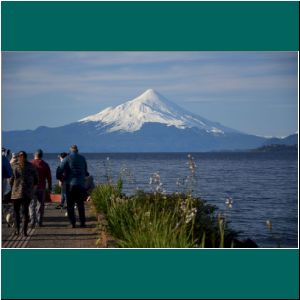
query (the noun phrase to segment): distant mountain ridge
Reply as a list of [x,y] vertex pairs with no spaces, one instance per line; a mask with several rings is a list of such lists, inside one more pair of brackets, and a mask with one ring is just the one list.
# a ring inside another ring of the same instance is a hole
[[291,145],[283,144],[268,144],[255,149],[252,149],[251,152],[267,152],[286,153],[297,153],[298,151],[298,145],[296,144]]
[[[117,106],[107,108],[94,115],[88,116],[76,122],[55,128],[51,128],[44,126],[39,127],[35,130],[4,131],[2,135],[3,145],[13,151],[23,150],[31,152],[39,148],[49,152],[57,152],[66,151],[71,144],[77,144],[81,152],[192,152],[234,150],[242,150],[260,147],[272,140],[262,137],[243,133],[223,125],[217,122],[213,122],[195,114],[189,112],[176,105],[154,90],[150,89],[134,99]],[[294,141],[296,137],[288,137],[279,141],[284,142]]]
[[271,138],[266,140],[265,145],[277,144],[280,145],[293,145],[298,144],[298,134],[296,133],[294,134],[292,134],[284,138]]

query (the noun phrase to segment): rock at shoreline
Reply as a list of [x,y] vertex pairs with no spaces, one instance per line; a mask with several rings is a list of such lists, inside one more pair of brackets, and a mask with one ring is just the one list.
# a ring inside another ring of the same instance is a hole
[[241,240],[243,241],[237,240],[235,238],[234,242],[235,248],[258,248],[258,245],[252,240],[248,238],[249,239]]

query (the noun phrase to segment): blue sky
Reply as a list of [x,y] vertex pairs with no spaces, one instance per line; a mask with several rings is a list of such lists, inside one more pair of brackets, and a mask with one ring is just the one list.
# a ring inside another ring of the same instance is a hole
[[298,83],[297,79],[298,57],[296,52],[2,52],[2,130],[34,129],[42,125],[54,127],[74,122],[88,115],[96,113],[107,107],[120,104],[137,96],[149,88],[153,88],[175,103],[210,120],[219,122],[226,126],[248,133],[265,136],[285,136],[298,131]]

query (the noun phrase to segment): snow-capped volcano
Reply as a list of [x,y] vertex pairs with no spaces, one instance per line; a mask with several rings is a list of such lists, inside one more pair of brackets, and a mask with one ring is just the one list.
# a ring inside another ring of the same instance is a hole
[[159,123],[168,126],[174,126],[180,129],[192,128],[194,127],[216,134],[222,134],[225,132],[236,132],[235,130],[225,127],[218,123],[212,122],[201,117],[193,114],[183,109],[160,94],[153,89],[149,89],[136,98],[115,107],[109,107],[103,110],[98,113],[84,118],[78,121],[83,123],[90,122],[97,122],[98,127],[108,126],[107,132],[121,131],[132,132],[140,130],[145,123]]
[[[254,149],[274,140],[246,134],[211,121],[183,109],[154,90],[150,89],[134,99],[117,106],[107,108],[100,112],[63,126],[52,128],[41,126],[34,130],[27,130],[3,132],[2,139],[4,145],[15,152],[24,149],[28,151],[34,151],[39,148],[49,152],[59,152],[66,151],[73,144],[77,144],[81,152],[134,152],[193,152]],[[298,136],[285,139],[281,139],[280,143],[295,143]]]

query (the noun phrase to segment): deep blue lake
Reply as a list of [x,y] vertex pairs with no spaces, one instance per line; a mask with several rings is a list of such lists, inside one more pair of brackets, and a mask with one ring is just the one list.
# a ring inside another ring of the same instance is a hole
[[[196,171],[196,180],[194,186],[194,194],[200,196],[208,202],[217,206],[221,212],[225,213],[227,217],[231,222],[231,228],[241,231],[240,238],[252,238],[260,247],[282,247],[286,248],[298,246],[298,158],[297,153],[235,153],[192,153],[197,166]],[[115,181],[121,172],[124,179],[124,192],[131,194],[137,189],[150,190],[154,187],[149,184],[150,175],[158,171],[164,188],[168,192],[185,191],[187,187],[184,180],[190,175],[189,171],[187,153],[141,153],[135,154],[101,153],[99,154],[84,154],[87,160],[90,174],[94,176],[95,182],[99,183],[107,181],[107,173],[111,173]],[[46,154],[45,159],[50,165],[54,178],[56,168],[58,164],[57,154]],[[230,210],[225,203],[228,197],[233,198],[233,206]],[[267,229],[266,220],[272,221],[272,233]]]

